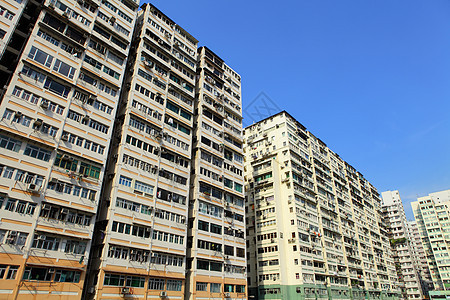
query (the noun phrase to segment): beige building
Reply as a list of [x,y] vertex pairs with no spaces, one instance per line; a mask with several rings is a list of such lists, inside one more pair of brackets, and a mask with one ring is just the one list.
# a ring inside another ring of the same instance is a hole
[[[10,38],[3,53],[2,62],[14,52],[19,58],[8,66],[2,65],[2,80],[9,75],[9,85],[5,87],[0,107],[1,186],[0,211],[0,292],[2,299],[61,299],[79,299],[82,293],[93,231],[108,151],[113,133],[113,125],[136,13],[138,4],[132,0],[111,0],[103,1],[81,0],[77,1],[69,0],[45,1],[41,7],[37,1],[1,1],[3,19],[6,9],[14,14],[10,24],[10,29],[4,36],[5,44],[9,33]],[[37,24],[24,34],[22,20]],[[17,35],[22,37],[23,48],[17,48]]]
[[8,1],[10,2],[4,1],[0,2],[0,58],[2,57],[16,28],[27,1],[21,0]]
[[242,152],[243,143],[240,76],[228,66],[221,58],[206,47],[200,47],[198,51],[198,60],[195,111],[192,168],[189,213],[186,290],[185,299],[243,299],[247,297],[246,284],[246,264],[243,179],[244,160]]
[[9,0],[11,1],[2,0],[0,3],[0,98],[2,98],[15,71],[24,47],[32,33],[37,19],[43,6],[44,0]]
[[429,296],[429,291],[433,290],[433,284],[427,262],[427,258],[422,244],[418,226],[416,221],[408,221],[408,229],[410,233],[410,237],[412,245],[412,248],[415,254],[413,263],[416,265],[418,273],[421,283],[423,293],[425,298]]
[[113,145],[110,151],[107,177],[102,194],[95,236],[93,255],[90,267],[92,278],[86,286],[90,298],[105,299],[126,297],[182,299],[184,291],[186,260],[188,199],[191,164],[191,144],[193,129],[194,94],[197,54],[197,40],[155,7],[145,3],[139,12],[124,86],[114,129]]
[[418,258],[415,249],[415,241],[409,227],[402,202],[398,191],[386,191],[382,193],[382,204],[384,219],[389,228],[388,233],[391,245],[393,250],[396,269],[399,279],[399,286],[401,289],[403,299],[422,299],[424,296],[422,289],[418,263]]
[[343,299],[396,299],[401,291],[397,287],[397,277],[387,234],[387,229],[381,215],[381,198],[375,187],[366,180],[363,175],[342,159],[289,114],[284,111],[256,123],[245,129],[245,174],[248,270],[249,295],[255,299],[310,299],[314,298]]
[[411,203],[421,239],[434,287],[434,291],[430,292],[430,299],[443,299],[450,297],[450,223],[449,219],[450,215],[450,190],[446,190],[440,192],[432,193],[427,196],[418,198],[417,201]]
[[[0,3],[0,28],[0,81],[3,85],[0,128],[0,174],[2,181],[0,188],[0,294],[7,299],[25,298],[104,299],[118,298],[222,299],[247,298],[243,177],[241,89],[240,76],[207,47],[197,48],[197,40],[153,5],[144,4],[138,13],[138,3],[133,0],[49,0],[41,4],[33,0],[15,0]],[[17,53],[20,59],[11,59]]]

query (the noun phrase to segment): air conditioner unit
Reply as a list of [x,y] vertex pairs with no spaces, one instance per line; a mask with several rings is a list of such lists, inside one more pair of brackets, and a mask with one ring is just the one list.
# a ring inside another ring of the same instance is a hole
[[61,156],[61,160],[69,160],[70,156],[66,154],[64,154]]
[[46,236],[44,235],[40,235],[36,238],[39,240],[45,240],[46,238]]
[[42,101],[40,105],[43,109],[48,109],[49,107],[49,102],[47,101]]
[[82,122],[88,122],[90,119],[91,118],[87,115],[86,115],[82,118]]
[[272,238],[271,241],[271,243],[275,243],[275,239]]
[[125,287],[121,288],[121,294],[126,295],[132,294],[131,293],[131,289],[128,287]]
[[39,186],[35,184],[31,183],[30,183],[27,188],[28,191],[33,192],[38,192],[39,190]]
[[111,17],[109,21],[112,25],[113,24],[116,22],[116,18],[115,17]]
[[225,295],[223,296],[227,297],[231,297],[231,293],[227,292],[223,294]]
[[160,293],[160,297],[167,297],[167,292],[165,291],[161,291]]
[[68,141],[69,135],[68,133],[64,133],[61,137],[61,140],[64,141]]

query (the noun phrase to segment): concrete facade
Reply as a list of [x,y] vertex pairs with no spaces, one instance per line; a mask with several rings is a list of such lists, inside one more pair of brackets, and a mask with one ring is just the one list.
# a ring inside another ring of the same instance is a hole
[[103,187],[94,241],[93,256],[90,264],[91,278],[85,288],[88,298],[107,299],[114,297],[158,297],[166,296],[172,299],[184,298],[188,203],[191,162],[195,76],[197,40],[151,4],[144,4],[138,15],[123,88],[114,127],[113,141],[108,160],[108,173]]
[[375,187],[366,180],[363,175],[342,159],[289,114],[284,111],[256,123],[245,129],[245,171],[246,207],[249,295],[256,299],[396,299],[399,295],[398,282],[386,227],[381,214],[381,198]]
[[233,70],[216,54],[206,47],[200,47],[198,51],[198,57],[195,112],[195,125],[193,146],[188,238],[186,299],[240,299],[247,298],[246,278],[245,211],[244,205],[243,174],[244,165],[243,148],[241,86],[241,77]]
[[434,291],[430,293],[430,298],[435,299],[443,299],[450,297],[450,250],[449,246],[450,242],[450,190],[446,190],[441,192],[431,193],[427,196],[418,198],[417,201],[411,203],[413,210],[424,251],[434,287]]
[[[4,87],[0,109],[1,168],[0,229],[0,263],[2,267],[0,282],[2,298],[11,299],[25,298],[42,299],[79,299],[82,294],[102,185],[118,102],[138,4],[131,0],[85,1],[51,0],[40,3],[32,1],[10,2],[10,6],[18,6],[13,21],[20,16],[11,30],[11,36],[4,50],[1,63],[2,80],[8,80],[8,85]],[[17,55],[18,60],[9,59],[12,54]]]
[[385,221],[389,228],[388,233],[394,256],[395,267],[399,278],[399,286],[401,289],[403,299],[422,299],[424,296],[422,289],[421,280],[419,272],[418,259],[415,249],[415,243],[407,221],[403,205],[398,191],[386,191],[382,193],[382,201],[383,214]]

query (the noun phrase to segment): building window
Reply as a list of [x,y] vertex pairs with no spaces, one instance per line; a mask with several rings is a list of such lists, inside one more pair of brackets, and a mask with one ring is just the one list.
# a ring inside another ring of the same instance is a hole
[[220,293],[221,291],[221,284],[219,283],[210,283],[210,292],[213,293]]
[[207,291],[207,289],[208,283],[204,282],[196,282],[196,291]]
[[74,77],[75,72],[75,68],[57,59],[54,66],[53,70],[54,70],[63,75],[71,79],[75,78]]
[[[8,280],[12,280],[16,279],[17,274],[18,270],[19,267],[17,266],[9,266],[9,268],[6,278]],[[3,276],[0,276],[0,280],[2,277]]]
[[33,46],[32,47],[28,55],[29,58],[36,61],[37,62],[46,66],[46,67],[50,67],[51,64],[53,60],[53,56],[52,56],[41,50]]
[[50,160],[51,152],[35,146],[29,145],[27,145],[23,154],[40,160],[46,161],[46,162]]
[[119,183],[119,184],[129,187],[131,187],[132,181],[132,179],[124,176],[120,176]]
[[182,281],[180,280],[167,280],[167,290],[170,291],[181,291],[182,285]]
[[149,282],[148,287],[149,290],[164,290],[164,287],[165,283],[164,279],[156,278],[149,278]]
[[125,282],[125,276],[106,273],[104,279],[104,285],[109,286],[124,286]]
[[153,195],[153,193],[154,187],[152,186],[139,181],[135,181],[135,185],[134,187],[135,191],[142,192],[145,194],[152,195]]

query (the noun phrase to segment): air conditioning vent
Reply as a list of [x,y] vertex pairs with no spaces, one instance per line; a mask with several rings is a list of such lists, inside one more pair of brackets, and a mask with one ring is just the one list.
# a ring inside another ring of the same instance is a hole
[[31,183],[30,183],[27,188],[28,191],[33,192],[39,192],[40,187],[38,185]]
[[62,133],[61,140],[64,141],[68,141],[69,137],[69,134],[68,133],[64,133],[63,135]]
[[48,109],[49,107],[49,102],[47,101],[42,101],[40,105],[43,109]]

